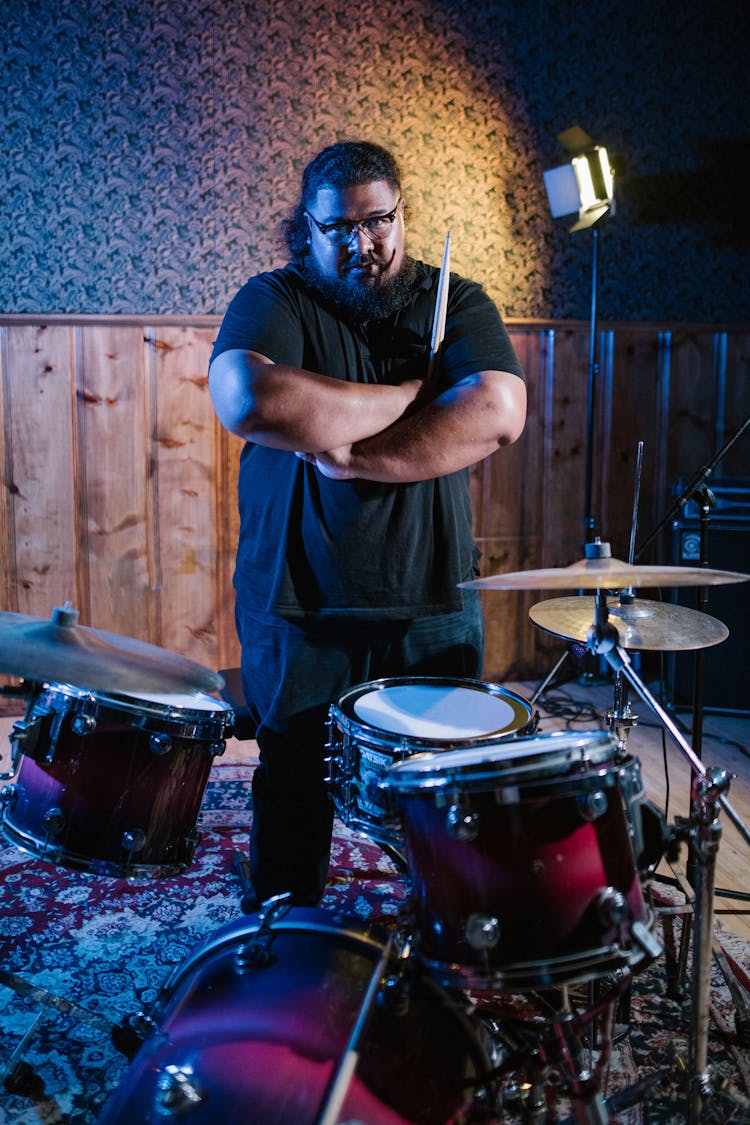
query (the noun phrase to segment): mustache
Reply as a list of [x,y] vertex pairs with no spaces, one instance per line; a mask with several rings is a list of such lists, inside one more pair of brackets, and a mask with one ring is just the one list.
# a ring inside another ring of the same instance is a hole
[[378,267],[381,272],[389,267],[395,256],[395,249],[388,261],[384,261],[377,258],[370,252],[358,253],[352,256],[347,262],[344,268],[348,270],[365,267],[371,265]]
[[345,268],[348,269],[359,268],[370,265],[378,265],[380,264],[371,253],[358,253],[350,258],[346,264]]

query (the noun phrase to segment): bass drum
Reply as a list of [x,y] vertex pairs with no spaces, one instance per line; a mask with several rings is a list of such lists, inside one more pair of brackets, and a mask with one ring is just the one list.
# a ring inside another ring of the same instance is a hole
[[[184,1117],[193,1125],[252,1122],[274,1125],[315,1125],[327,1106],[333,1075],[346,1052],[367,988],[386,947],[371,937],[328,925],[321,910],[301,909],[265,930],[257,920],[241,919],[224,927],[195,950],[167,982],[148,1021],[152,1028],[97,1125],[127,1125]],[[442,1125],[486,1121],[486,1107],[478,1104],[475,1077],[490,1066],[468,1019],[435,981],[411,973],[409,961],[388,969],[360,1043],[358,1061],[336,1120],[374,1125]]]
[[225,750],[225,739],[232,734],[233,713],[226,703],[204,694],[108,695],[63,684],[45,685],[30,701],[24,719],[14,724],[12,735],[15,780],[0,793],[0,829],[8,841],[49,862],[101,875],[134,878],[157,877],[180,874],[190,865],[199,836],[196,826],[212,763]]
[[355,686],[343,694],[329,712],[330,789],[339,818],[349,827],[386,846],[401,850],[403,846],[400,824],[382,783],[390,766],[415,754],[491,746],[533,732],[537,721],[532,708],[523,698],[499,685],[463,678],[405,677],[371,681]]

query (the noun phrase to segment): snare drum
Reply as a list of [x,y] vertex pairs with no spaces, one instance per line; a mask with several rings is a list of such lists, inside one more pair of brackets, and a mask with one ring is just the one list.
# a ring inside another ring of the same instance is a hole
[[460,678],[408,677],[372,681],[350,688],[329,711],[330,789],[338,815],[346,825],[380,843],[400,849],[402,843],[400,825],[388,797],[381,784],[390,766],[418,753],[433,753],[468,747],[484,748],[534,731],[537,722],[530,705],[518,695],[495,684]]
[[[202,945],[174,972],[145,1021],[151,1030],[103,1114],[98,1125],[124,1125],[184,1116],[192,1125],[213,1125],[217,1122],[262,1122],[266,1125],[312,1125],[322,1120],[335,1069],[344,1057],[370,982],[385,948],[372,937],[328,925],[322,912],[303,910],[301,921],[286,919],[259,933],[260,922],[242,918],[224,927]],[[453,1007],[445,990],[419,972],[414,961],[387,969],[359,1046],[359,1056],[336,1121],[388,1125],[462,1123],[481,1119],[470,1114],[476,1098],[475,1076],[489,1070],[488,1061],[468,1018]]]
[[46,685],[31,699],[24,719],[14,724],[12,735],[15,781],[0,792],[0,829],[10,842],[50,862],[106,876],[155,877],[178,874],[190,865],[199,836],[196,825],[212,762],[225,749],[225,738],[231,734],[232,712],[226,703],[204,694],[107,695],[63,684]]
[[618,739],[606,732],[557,732],[523,739],[499,747],[420,756],[392,765],[386,780],[402,820],[416,931],[422,958],[444,983],[484,989],[526,989],[593,979],[625,965],[635,968],[660,952],[649,932],[652,920],[644,901],[636,867],[634,838],[643,792],[638,760],[618,754]]

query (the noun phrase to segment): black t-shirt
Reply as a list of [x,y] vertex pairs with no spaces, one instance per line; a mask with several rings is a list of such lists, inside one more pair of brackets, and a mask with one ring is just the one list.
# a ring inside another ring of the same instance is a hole
[[[331,480],[292,453],[246,442],[241,455],[239,479],[240,532],[234,580],[238,602],[247,610],[268,611],[287,617],[341,615],[393,620],[460,610],[463,592],[456,585],[476,573],[477,551],[472,533],[468,469],[435,479],[405,484]],[[255,351],[276,362],[355,382],[396,384],[426,374],[439,270],[419,262],[412,301],[391,317],[357,324],[342,319],[307,286],[298,268],[292,265],[250,279],[233,298],[220,328],[212,356],[236,348]],[[437,381],[444,388],[479,370],[505,370],[524,376],[498,311],[480,286],[451,274],[445,333]]]

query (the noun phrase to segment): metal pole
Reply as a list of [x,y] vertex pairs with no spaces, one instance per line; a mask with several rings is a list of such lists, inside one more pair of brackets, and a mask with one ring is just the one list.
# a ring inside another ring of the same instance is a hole
[[585,479],[584,537],[584,543],[593,541],[595,537],[595,521],[592,515],[593,447],[596,394],[596,384],[599,370],[597,342],[598,250],[598,228],[595,224],[592,229],[592,269],[588,385],[586,456]]

